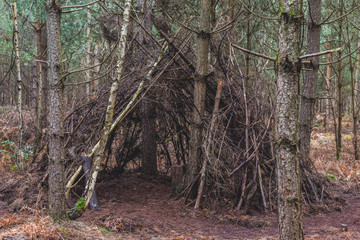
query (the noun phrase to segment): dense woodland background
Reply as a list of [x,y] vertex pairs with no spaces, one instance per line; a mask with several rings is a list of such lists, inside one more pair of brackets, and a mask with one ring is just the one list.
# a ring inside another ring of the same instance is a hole
[[[193,1],[181,0],[93,1],[77,0],[19,1],[0,0],[0,69],[1,153],[3,167],[14,173],[18,179],[3,184],[1,198],[11,203],[15,211],[28,204],[38,209],[46,208],[54,220],[79,218],[86,209],[100,207],[93,195],[95,183],[118,179],[128,173],[139,173],[149,181],[163,177],[171,179],[171,195],[176,199],[183,198],[186,205],[199,209],[210,208],[230,209],[241,215],[254,211],[262,213],[278,211],[280,239],[302,239],[302,205],[326,205],[339,200],[331,180],[337,177],[329,173],[318,173],[310,156],[310,140],[314,126],[318,131],[331,132],[336,146],[329,161],[340,161],[343,157],[343,135],[350,136],[353,146],[352,159],[359,160],[358,143],[360,60],[360,3],[356,0],[263,1],[259,0]],[[29,181],[27,189],[20,191],[17,187],[24,180]],[[23,193],[22,201],[16,201],[20,197],[13,192]],[[93,159],[90,167],[87,157]]]

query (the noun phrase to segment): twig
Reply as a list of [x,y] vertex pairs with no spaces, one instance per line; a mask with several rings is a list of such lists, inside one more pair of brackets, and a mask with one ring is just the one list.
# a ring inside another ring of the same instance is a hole
[[[266,211],[268,207],[267,206],[266,197],[265,199],[265,194],[262,181],[262,177],[261,168],[260,164],[256,165],[258,166],[257,172],[258,170],[258,176],[260,188],[261,196],[262,194],[262,199],[265,211]],[[253,131],[254,145],[256,149],[257,146],[257,142],[256,138],[255,131]],[[259,161],[259,155],[257,152],[256,157],[257,161]]]
[[80,11],[81,9],[82,11],[82,8],[78,8],[76,9],[64,11],[61,12],[64,14],[71,13]]
[[182,195],[186,193],[188,189],[192,186],[195,181],[197,181],[197,180],[199,176],[198,174],[196,177],[197,178],[194,178],[190,184],[189,183],[187,187],[186,185],[186,187],[176,198],[177,201]]
[[82,68],[75,69],[69,72],[68,72],[61,77],[61,79],[63,79],[70,75],[74,73],[80,72],[92,69],[93,68],[95,68],[102,65],[105,61],[106,62],[117,48],[116,49],[118,42],[119,44],[120,39],[120,37],[116,43],[115,43],[113,48],[110,52],[108,56],[101,62],[97,64],[94,64],[94,65]]
[[341,61],[347,57],[351,55],[360,49],[360,47],[357,48],[353,51],[349,53],[346,55],[345,55],[339,59],[331,62],[321,63],[318,64],[320,65],[326,65],[333,64],[337,63]]
[[167,35],[161,30],[159,30],[160,35],[169,43],[172,48],[174,48],[178,53],[179,51],[179,55],[184,61],[191,69],[191,70],[195,71],[195,68],[191,62],[179,49]]
[[246,9],[248,11],[255,16],[261,18],[268,20],[274,20],[272,21],[276,20],[280,20],[277,18],[275,18],[265,17],[255,13],[255,12],[248,8],[246,4],[244,4],[242,0],[239,0],[240,2]]
[[103,0],[98,0],[85,4],[79,5],[65,6],[61,7],[61,9],[76,8],[80,8],[92,5],[97,3]]
[[338,17],[339,18],[334,19],[334,20],[327,22],[320,23],[323,25],[324,24],[330,24],[339,20],[343,18],[344,17],[345,17],[350,14],[354,11],[360,8],[360,5],[356,7],[351,10],[343,15]]
[[273,112],[272,112],[267,125],[264,133],[260,142],[259,141],[259,145],[257,146],[249,157],[237,167],[229,174],[229,178],[231,176],[245,164],[251,160],[254,156],[254,155],[258,150],[266,135],[270,125],[272,118]]
[[212,117],[210,123],[207,136],[207,139],[203,146],[204,150],[205,157],[200,174],[200,184],[198,190],[198,192],[194,209],[198,209],[200,205],[201,198],[205,182],[205,174],[208,161],[210,161],[209,153],[210,145],[212,141],[214,127],[218,112],[222,89],[223,84],[223,80],[219,78],[215,99],[214,108]]
[[255,52],[249,50],[241,47],[234,44],[232,44],[230,45],[237,49],[250,54],[260,57],[264,58],[271,61],[275,62],[277,60],[274,58],[272,58],[268,56]]
[[214,34],[219,33],[226,30],[231,27],[232,27],[232,26],[236,21],[239,17],[243,11],[241,11],[243,10],[239,11],[235,17],[228,23],[221,27],[210,32],[210,34]]
[[338,52],[338,51],[342,51],[342,50],[339,46],[339,48],[328,50],[321,52],[309,54],[304,55],[299,57],[299,59],[301,59],[313,57],[319,56],[331,53]]
[[199,32],[189,27],[178,21],[169,14],[166,10],[166,9],[163,8],[161,4],[159,4],[159,5],[161,9],[165,14],[165,15],[177,24],[181,26],[181,27],[186,29],[197,34],[199,34]]

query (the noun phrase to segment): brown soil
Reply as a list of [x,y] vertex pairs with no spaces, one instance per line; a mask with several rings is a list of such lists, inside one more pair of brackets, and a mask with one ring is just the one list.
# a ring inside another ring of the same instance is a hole
[[166,183],[161,179],[145,179],[138,175],[134,174],[126,174],[117,179],[100,186],[98,192],[100,204],[103,208],[99,211],[88,211],[78,220],[98,222],[101,225],[107,225],[101,222],[114,218],[119,217],[123,219],[129,219],[133,222],[140,223],[139,226],[144,226],[148,234],[151,233],[152,237],[167,238],[172,239],[177,236],[186,236],[190,238],[219,239],[253,239],[271,234],[276,234],[273,230],[276,226],[273,215],[269,216],[262,216],[258,219],[252,216],[237,216],[230,214],[222,214],[205,209],[194,211],[192,207],[188,207],[184,204],[183,199],[177,201],[169,197],[170,185]]
[[[176,200],[170,197],[170,181],[165,177],[146,178],[136,173],[128,173],[106,179],[97,185],[97,193],[101,209],[97,211],[86,211],[82,217],[74,221],[55,223],[48,218],[39,207],[25,205],[25,199],[19,202],[24,204],[21,209],[17,208],[17,213],[13,213],[14,206],[20,205],[7,201],[16,197],[5,195],[3,190],[6,182],[12,180],[25,187],[21,198],[26,197],[29,192],[24,179],[17,181],[20,177],[16,172],[4,167],[1,163],[0,168],[0,239],[178,239],[278,239],[277,218],[275,213],[255,213],[251,215],[236,215],[229,209],[203,209],[196,211],[191,207],[184,204],[184,199]],[[307,206],[304,210],[304,227],[305,239],[360,239],[360,196],[359,187],[360,171],[359,164],[352,159],[352,148],[350,135],[344,135],[343,161],[334,161],[334,147],[332,134],[318,130],[313,135],[311,156],[315,166],[320,173],[334,175],[336,184],[341,184],[337,193],[339,201],[326,205],[314,206]],[[29,175],[25,178],[29,182],[39,181]],[[348,231],[342,231],[342,224],[346,224]]]
[[[106,222],[118,218],[127,219],[140,225],[138,234],[146,239],[150,236],[155,237],[172,239],[177,236],[187,237],[195,239],[199,238],[210,239],[277,239],[277,220],[275,214],[263,214],[255,216],[237,216],[233,214],[225,214],[205,209],[195,211],[190,207],[184,206],[183,200],[177,201],[169,198],[170,186],[161,182],[157,179],[144,179],[137,175],[124,175],[117,179],[100,186],[98,191],[100,203],[103,208],[99,211],[88,211],[78,220],[95,222],[106,227]],[[336,211],[329,213],[327,207],[306,209],[304,219],[304,230],[306,239],[360,239],[360,194],[350,193],[343,193],[347,203],[342,207],[335,208]],[[341,232],[341,224],[347,224],[348,232]],[[110,230],[115,226],[108,226]]]
[[[255,216],[243,215],[237,216],[233,214],[204,209],[195,212],[192,207],[185,206],[182,199],[177,201],[169,197],[170,187],[166,180],[159,178],[142,178],[139,174],[124,174],[116,179],[99,184],[97,193],[101,207],[98,211],[88,211],[78,220],[68,223],[56,224],[51,222],[47,219],[43,220],[45,229],[53,229],[45,236],[60,234],[66,239],[277,239],[277,220],[275,214],[259,214]],[[304,230],[306,239],[360,239],[360,195],[353,192],[343,192],[342,197],[346,199],[346,204],[334,209],[338,210],[329,213],[327,207],[307,208],[304,212]],[[36,220],[30,220],[34,217],[28,217],[28,220],[21,220],[9,225],[0,226],[0,238],[9,239],[4,236],[15,236],[10,234],[21,225],[25,229],[29,228],[29,222],[36,223]],[[0,201],[0,214],[5,217],[5,203]],[[348,232],[341,231],[341,224],[347,224]],[[67,237],[63,233],[66,228]],[[39,234],[39,238],[47,238]],[[17,219],[24,217],[19,214]],[[23,239],[29,239],[26,234]],[[83,231],[88,228],[88,232]]]

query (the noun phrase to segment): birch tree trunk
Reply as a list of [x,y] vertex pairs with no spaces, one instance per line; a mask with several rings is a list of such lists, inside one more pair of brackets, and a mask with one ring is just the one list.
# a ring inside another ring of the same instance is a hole
[[280,19],[279,42],[279,50],[277,62],[277,85],[275,118],[276,120],[276,157],[277,169],[278,203],[279,231],[280,239],[289,240],[303,239],[302,214],[301,192],[300,183],[301,180],[299,163],[300,159],[299,146],[298,124],[299,114],[299,106],[298,89],[301,64],[299,57],[300,52],[301,14],[302,0],[280,0]]
[[[212,0],[201,0],[200,30],[198,35],[196,68],[194,80],[195,80],[194,87],[194,107],[191,128],[189,150],[189,157],[185,180],[185,185],[189,185],[199,174],[203,157],[201,150],[202,141],[204,140],[203,127],[203,118],[205,106],[206,84],[206,77],[209,59],[208,58],[209,53],[210,35],[211,22]],[[191,189],[195,190],[190,193],[190,197],[195,198],[196,196],[196,191],[197,187],[196,186]]]
[[[17,80],[18,100],[17,102],[18,118],[19,116],[18,123],[19,128],[18,133],[18,149],[20,149],[22,144],[23,119],[22,112],[22,85],[21,70],[21,66],[19,48],[19,35],[17,17],[17,4],[16,0],[14,0],[12,5],[13,9],[14,33],[14,46],[15,52],[16,72]],[[20,155],[19,151],[16,151],[16,164],[18,168],[20,167],[19,163],[20,159]]]
[[98,147],[97,148],[94,154],[94,158],[93,165],[90,172],[88,181],[86,185],[85,194],[85,205],[84,210],[88,207],[89,203],[94,191],[97,177],[100,167],[101,159],[103,155],[110,132],[113,120],[113,116],[116,97],[116,92],[117,92],[124,67],[124,62],[126,50],[126,40],[128,32],[131,4],[131,0],[126,0],[123,15],[123,19],[120,39],[119,44],[119,60],[116,65],[116,75],[112,84],[111,88],[105,117],[105,121]]
[[60,4],[60,0],[47,0],[47,28],[48,50],[48,63],[49,93],[50,109],[49,114],[50,118],[49,137],[49,164],[48,168],[49,176],[49,209],[50,215],[53,219],[57,220],[66,219],[65,204],[64,173],[64,143],[63,108],[62,98],[63,90],[63,83],[60,74],[61,69],[60,52],[60,15],[61,11]]
[[[305,76],[304,87],[301,99],[300,126],[300,144],[301,162],[303,166],[310,167],[311,163],[309,158],[310,148],[310,139],[312,130],[312,126],[314,115],[314,109],[316,97],[317,81],[318,72],[319,64],[319,57],[317,56],[309,59],[311,63],[310,62],[309,70],[305,72]],[[320,44],[321,22],[321,0],[309,0],[308,32],[307,49],[307,54],[315,53],[320,51]]]

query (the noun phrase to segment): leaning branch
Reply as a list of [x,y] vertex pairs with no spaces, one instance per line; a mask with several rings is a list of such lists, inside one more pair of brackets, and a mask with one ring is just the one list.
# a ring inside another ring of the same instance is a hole
[[[108,132],[108,134],[109,134],[114,131],[114,130],[118,124],[118,123],[122,121],[134,104],[139,95],[143,89],[145,79],[140,82],[140,83],[136,91],[133,95],[131,99],[125,108],[114,121],[111,126]],[[148,78],[152,76],[155,70],[165,55],[165,54],[168,48],[166,43],[163,47],[162,53],[154,64],[152,68],[147,74],[145,78]],[[72,188],[73,184],[77,177],[80,173],[82,169],[82,165],[80,165],[68,182],[66,186],[66,195],[68,198],[70,190]],[[88,156],[90,158],[94,156],[94,155],[98,150],[100,146],[100,139],[93,148],[91,152]]]
[[249,50],[241,47],[234,44],[232,44],[230,45],[237,49],[244,52],[260,57],[264,58],[271,61],[275,62],[277,60],[274,58],[272,58],[266,55],[265,55],[255,52]]

